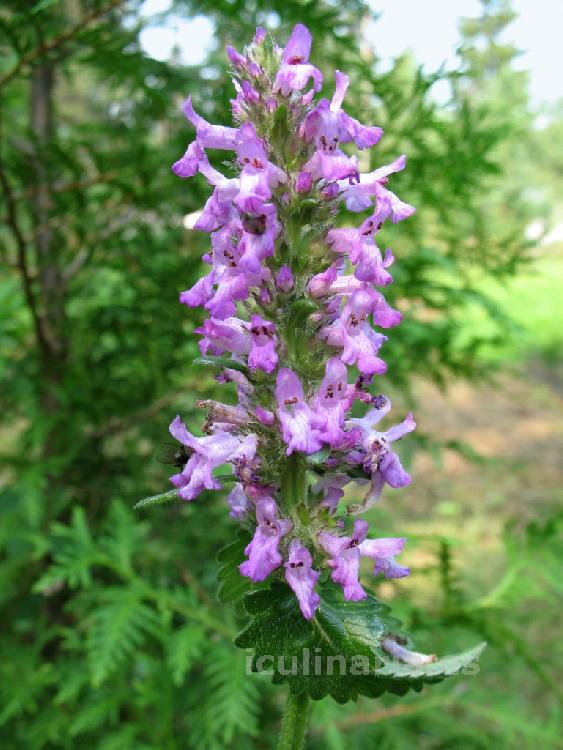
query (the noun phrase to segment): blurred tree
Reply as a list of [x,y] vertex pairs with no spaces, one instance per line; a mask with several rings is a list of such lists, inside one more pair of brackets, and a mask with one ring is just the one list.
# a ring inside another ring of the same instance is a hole
[[479,247],[489,247],[492,237],[505,251],[500,255],[506,262],[505,266],[495,265],[495,258],[486,257],[485,263],[492,266],[496,272],[512,271],[514,264],[523,261],[522,242],[527,225],[535,218],[545,215],[550,210],[545,201],[538,200],[538,182],[530,153],[535,117],[529,102],[529,76],[527,71],[515,69],[515,63],[522,52],[512,44],[503,42],[502,37],[517,16],[511,6],[510,0],[481,0],[482,9],[480,17],[462,19],[460,23],[461,43],[458,52],[461,61],[460,74],[454,81],[454,99],[461,106],[481,111],[488,125],[503,130],[503,135],[493,152],[493,158],[502,168],[502,177],[483,183],[479,205],[484,219],[479,228]]
[[[459,97],[443,112],[430,94],[441,74],[427,75],[405,57],[383,76],[362,43],[362,28],[371,11],[362,0],[307,2],[296,0],[186,2],[179,0],[161,16],[205,14],[213,21],[218,44],[202,66],[185,67],[148,58],[138,40],[146,19],[140,2],[117,0],[7,0],[0,11],[0,177],[1,253],[5,268],[0,281],[1,458],[0,497],[0,599],[4,613],[0,651],[0,745],[7,750],[90,747],[102,750],[154,750],[268,747],[278,712],[267,684],[244,677],[244,660],[227,642],[239,613],[229,614],[215,605],[216,551],[233,531],[219,498],[208,504],[206,525],[198,524],[198,504],[166,511],[148,524],[125,508],[152,489],[161,489],[168,472],[154,459],[176,409],[193,422],[196,394],[212,392],[213,380],[190,365],[197,351],[189,332],[198,322],[196,315],[174,304],[178,292],[194,281],[203,247],[199,236],[183,227],[183,216],[200,208],[209,190],[202,180],[185,191],[167,167],[180,155],[191,134],[179,110],[180,99],[191,90],[201,111],[212,120],[225,121],[230,88],[221,45],[226,41],[241,46],[258,23],[270,26],[282,40],[297,19],[309,25],[316,39],[315,60],[325,72],[330,93],[333,67],[345,69],[365,84],[347,108],[383,126],[393,121],[393,140],[382,142],[380,160],[394,158],[399,150],[409,154],[409,169],[397,179],[397,190],[419,207],[418,219],[391,236],[403,257],[394,292],[408,319],[390,352],[399,385],[407,389],[413,374],[443,380],[449,374],[478,374],[479,330],[460,343],[458,330],[468,305],[480,304],[496,319],[499,313],[473,286],[467,270],[486,259],[494,268],[514,268],[522,248],[519,235],[508,248],[496,235],[480,197],[487,177],[498,172],[497,146],[507,129],[484,116],[490,104]],[[331,747],[343,746],[335,732]]]

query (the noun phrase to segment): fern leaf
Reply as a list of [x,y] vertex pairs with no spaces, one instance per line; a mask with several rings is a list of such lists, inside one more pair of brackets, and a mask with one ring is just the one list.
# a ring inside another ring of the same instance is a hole
[[91,618],[87,640],[87,648],[93,684],[98,687],[118,666],[123,664],[143,643],[148,632],[155,630],[159,620],[157,613],[143,600],[140,592],[133,588],[119,588],[104,590],[104,603],[97,607]]

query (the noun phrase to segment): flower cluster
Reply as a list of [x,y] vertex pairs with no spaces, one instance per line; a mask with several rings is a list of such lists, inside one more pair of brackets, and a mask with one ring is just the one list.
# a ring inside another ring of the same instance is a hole
[[[314,101],[322,85],[322,73],[309,62],[312,35],[299,23],[281,50],[261,27],[243,54],[227,47],[236,94],[231,106],[236,127],[215,126],[196,113],[189,97],[183,111],[195,130],[195,139],[171,169],[183,179],[200,173],[214,189],[194,227],[210,234],[211,249],[203,258],[210,271],[179,298],[185,306],[202,306],[209,316],[198,330],[201,353],[221,364],[218,380],[234,384],[239,403],[199,402],[208,412],[203,437],[194,437],[177,416],[170,432],[185,448],[186,463],[171,480],[182,500],[193,501],[202,491],[222,488],[214,470],[230,463],[235,484],[228,497],[230,515],[254,531],[239,573],[258,583],[277,571],[294,591],[305,619],[313,616],[320,599],[314,588],[324,568],[342,588],[345,599],[358,600],[367,596],[358,579],[361,557],[371,558],[374,573],[397,579],[410,573],[394,559],[404,546],[405,538],[367,539],[368,522],[356,519],[351,533],[346,535],[341,503],[347,483],[365,484],[365,499],[357,506],[346,506],[347,513],[364,512],[379,498],[385,485],[398,489],[411,481],[392,445],[416,427],[412,416],[382,432],[377,428],[392,406],[388,397],[370,394],[370,384],[387,369],[378,352],[388,337],[374,328],[387,329],[399,324],[402,315],[388,304],[380,289],[391,283],[392,252],[387,248],[382,254],[376,240],[386,221],[399,222],[415,211],[388,189],[389,176],[405,167],[404,155],[373,172],[360,173],[358,158],[342,148],[353,143],[360,150],[375,146],[383,134],[380,128],[361,124],[342,109],[349,78],[336,70],[334,96]],[[233,175],[226,176],[212,166],[207,152],[219,149],[233,154]],[[342,204],[353,213],[369,212],[356,227],[336,228],[337,213]],[[350,415],[356,401],[361,412],[361,419]]]

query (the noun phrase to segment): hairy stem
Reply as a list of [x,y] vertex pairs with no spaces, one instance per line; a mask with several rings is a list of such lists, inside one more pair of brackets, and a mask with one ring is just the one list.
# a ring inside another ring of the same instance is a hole
[[288,691],[284,713],[281,731],[278,739],[277,750],[303,750],[307,728],[308,720],[308,698],[307,694],[295,695]]

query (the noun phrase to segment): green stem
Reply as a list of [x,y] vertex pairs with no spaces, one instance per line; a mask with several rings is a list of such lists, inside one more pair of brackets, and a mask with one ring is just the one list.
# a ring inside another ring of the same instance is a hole
[[307,694],[295,695],[288,691],[283,719],[281,731],[278,740],[277,750],[303,750],[304,746],[308,720],[308,698]]
[[289,457],[282,473],[280,489],[282,502],[286,510],[293,508],[301,503],[306,503],[306,491],[307,487],[306,476],[306,465],[303,456],[295,453]]

